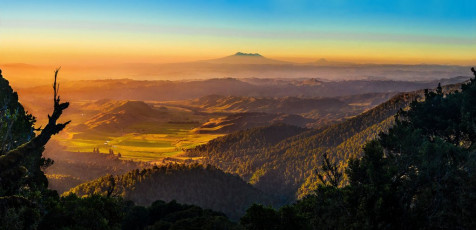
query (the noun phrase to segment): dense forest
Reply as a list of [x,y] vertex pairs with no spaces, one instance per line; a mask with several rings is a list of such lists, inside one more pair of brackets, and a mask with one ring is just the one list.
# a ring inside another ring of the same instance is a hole
[[[296,196],[306,194],[315,184],[314,169],[320,165],[323,154],[327,152],[333,162],[342,162],[343,167],[349,158],[359,156],[362,147],[365,142],[375,138],[378,132],[388,129],[393,124],[393,116],[400,109],[407,106],[417,94],[401,94],[365,113],[341,123],[320,129],[305,130],[287,125],[279,125],[242,131],[212,140],[208,144],[196,147],[188,152],[189,156],[199,156],[204,157],[202,163],[215,165],[226,172],[237,174],[247,181],[266,192],[282,195],[283,203],[294,200]],[[298,190],[302,194],[297,194]]]
[[139,170],[134,170],[121,176],[113,176],[109,175],[80,185],[70,190],[68,193],[73,193],[80,196],[96,194],[107,196],[119,196],[132,201],[139,205],[149,205],[157,200],[170,201],[175,200],[181,203],[192,204],[222,212],[232,219],[237,220],[245,213],[246,209],[254,203],[259,203],[268,205],[272,205],[272,200],[263,193],[245,182],[241,178],[223,172],[211,166],[204,166],[196,164],[187,165],[183,164],[169,164],[169,165]]
[[[78,197],[74,194],[59,196],[57,192],[47,188],[48,182],[42,170],[55,163],[41,155],[51,137],[65,128],[70,122],[59,123],[62,113],[70,104],[60,101],[55,74],[53,110],[46,126],[35,134],[33,127],[35,119],[25,112],[7,81],[0,76],[1,122],[2,151],[0,155],[0,229],[475,229],[476,173],[476,71],[472,68],[475,78],[466,84],[414,93],[402,94],[379,106],[347,121],[317,130],[310,130],[284,125],[253,129],[225,136],[193,150],[190,155],[205,156],[206,161],[214,161],[218,167],[237,174],[268,193],[281,195],[282,201],[293,200],[299,195],[300,199],[277,210],[260,204],[251,205],[238,223],[230,221],[225,214],[191,205],[182,205],[175,202],[139,200],[150,205],[146,207],[135,205],[126,194],[138,191],[155,193],[148,187],[170,176],[193,184],[192,190],[204,189],[205,193],[216,192],[221,184],[234,188],[232,184],[241,184],[257,194],[261,193],[236,177],[222,172],[215,167],[196,165],[172,165],[143,170],[136,170],[118,177],[108,176],[81,186],[88,196]],[[242,188],[237,194],[218,190],[219,194],[228,193],[232,201],[241,205],[247,203],[243,199],[249,195]],[[309,181],[302,193],[296,194],[305,179]],[[183,192],[188,188],[166,187],[174,192]],[[147,199],[148,194],[138,194],[136,199]],[[204,178],[213,178],[211,182],[200,178],[202,174]],[[220,199],[212,194],[209,199]],[[312,175],[308,175],[305,170],[312,171]],[[187,179],[191,173],[197,176]]]

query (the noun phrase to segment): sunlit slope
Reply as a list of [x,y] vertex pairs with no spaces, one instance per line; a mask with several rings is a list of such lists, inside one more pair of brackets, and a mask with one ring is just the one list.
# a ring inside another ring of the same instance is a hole
[[101,131],[105,132],[114,133],[122,132],[141,123],[162,123],[167,121],[169,113],[166,108],[154,109],[149,105],[142,101],[119,101],[111,108],[94,116],[83,124],[76,127],[75,130]]

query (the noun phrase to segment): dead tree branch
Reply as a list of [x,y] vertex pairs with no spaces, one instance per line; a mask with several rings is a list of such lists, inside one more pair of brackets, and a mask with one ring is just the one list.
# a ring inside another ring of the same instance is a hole
[[0,157],[0,169],[3,169],[12,167],[19,163],[24,157],[33,151],[38,149],[43,148],[53,135],[57,134],[67,126],[71,121],[68,121],[64,123],[57,123],[64,110],[68,108],[69,104],[68,102],[61,103],[59,93],[59,85],[57,82],[57,77],[59,70],[58,68],[55,72],[53,87],[54,93],[54,104],[53,113],[50,115],[48,115],[48,123],[38,136],[35,137],[31,140],[15,149],[8,152],[4,155]]

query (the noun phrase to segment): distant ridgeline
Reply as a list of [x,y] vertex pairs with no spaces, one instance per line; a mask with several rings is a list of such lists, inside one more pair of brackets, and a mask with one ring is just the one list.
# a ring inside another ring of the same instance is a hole
[[[405,108],[414,100],[422,98],[424,90],[414,92],[398,94],[391,99],[368,111],[340,123],[319,129],[308,130],[288,125],[278,125],[241,131],[216,139],[188,151],[188,156],[203,157],[202,163],[215,165],[226,172],[236,174],[260,189],[269,194],[279,195],[282,203],[288,203],[304,196],[314,191],[319,183],[315,170],[321,166],[324,154],[328,155],[331,161],[337,163],[342,171],[346,167],[348,159],[361,156],[363,144],[377,137],[378,133],[387,131],[394,123],[394,116],[400,109]],[[459,84],[447,86],[443,89],[447,92],[458,90],[462,85]]]

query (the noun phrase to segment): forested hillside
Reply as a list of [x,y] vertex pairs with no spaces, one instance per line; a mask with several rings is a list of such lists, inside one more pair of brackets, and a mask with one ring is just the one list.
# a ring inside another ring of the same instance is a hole
[[[246,130],[218,138],[205,145],[200,146],[188,151],[188,156],[203,157],[202,163],[215,165],[226,172],[237,174],[258,188],[268,193],[279,194],[283,203],[287,203],[305,195],[317,188],[318,180],[315,171],[321,164],[324,154],[329,155],[331,162],[339,163],[339,168],[343,169],[350,158],[360,157],[362,152],[362,146],[367,142],[377,137],[377,133],[388,130],[394,123],[394,116],[399,110],[407,107],[413,100],[417,100],[423,96],[423,91],[408,93],[402,93],[374,108],[357,116],[340,123],[326,127],[296,133],[288,132],[290,126],[283,126],[286,130],[268,131],[272,129],[279,129],[275,126]],[[267,136],[281,134],[281,139],[275,139],[268,141]],[[452,85],[445,88],[446,91],[453,91],[459,87]]]
[[241,224],[248,229],[278,229],[284,226],[292,226],[296,229],[476,229],[475,217],[476,211],[474,204],[476,200],[476,144],[476,124],[474,118],[476,114],[476,71],[472,68],[475,78],[469,83],[462,86],[462,91],[445,94],[441,87],[424,93],[425,100],[420,102],[413,101],[408,111],[400,111],[393,127],[365,145],[363,157],[352,159],[346,169],[349,183],[344,186],[338,186],[343,174],[337,172],[335,165],[326,161],[319,170],[321,183],[315,191],[291,206],[284,207],[277,211],[258,205],[252,206],[241,220]]
[[263,193],[245,182],[240,178],[223,172],[211,166],[204,166],[196,164],[186,165],[171,164],[166,166],[157,167],[141,170],[135,170],[120,176],[106,176],[80,185],[72,189],[68,193],[73,193],[79,196],[98,194],[105,196],[119,196],[132,201],[140,205],[149,205],[157,200],[170,201],[175,200],[181,203],[197,205],[201,207],[223,212],[229,217],[236,220],[241,217],[249,206],[254,203],[259,203],[268,205],[272,205],[272,200]]

